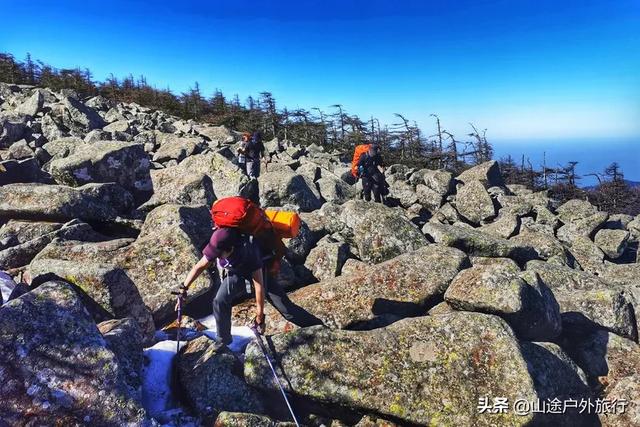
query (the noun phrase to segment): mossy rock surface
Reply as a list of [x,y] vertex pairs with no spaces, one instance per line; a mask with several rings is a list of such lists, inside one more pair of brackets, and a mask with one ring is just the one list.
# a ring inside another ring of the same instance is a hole
[[586,272],[572,269],[568,267],[541,261],[530,261],[527,265],[527,270],[536,273],[540,278],[553,292],[559,305],[563,323],[568,329],[577,328],[583,330],[592,330],[596,328],[603,328],[615,333],[633,340],[637,340],[638,332],[635,314],[637,307],[637,303],[633,295],[627,287],[608,283],[598,277]]
[[201,417],[206,419],[215,418],[221,411],[260,413],[264,411],[263,403],[258,393],[244,382],[242,365],[236,356],[224,345],[216,342],[205,336],[201,336],[190,342],[181,351],[178,366],[178,377],[186,399]]
[[358,200],[351,200],[343,205],[338,218],[346,228],[350,241],[357,251],[361,260],[370,263],[381,263],[397,256],[417,249],[428,244],[427,240],[417,227],[398,209],[393,209],[379,203],[375,203]]
[[452,225],[433,223],[434,222],[425,224],[422,231],[437,243],[443,245],[457,248],[472,256],[510,258],[521,264],[533,259],[537,259],[538,255],[536,251],[533,247],[518,242],[505,239],[480,230],[458,225]]
[[57,183],[76,187],[88,183],[115,182],[131,191],[147,191],[151,189],[151,182],[149,173],[150,167],[150,160],[142,144],[126,143],[115,141],[104,141],[97,144],[84,144],[75,149],[72,154],[64,158],[53,160],[49,168],[51,174]]
[[[192,267],[202,256],[201,252],[211,236],[212,225],[208,207],[195,208],[170,204],[160,206],[149,213],[138,238],[129,246],[123,249],[112,262],[125,271],[127,275],[137,288],[144,303],[152,313],[157,325],[174,314],[175,297],[170,293],[181,284]],[[213,285],[218,275],[205,271],[189,288],[189,299],[199,297]]]
[[[449,314],[405,319],[385,328],[359,332],[327,329],[320,326],[303,329],[270,337],[270,341],[277,353],[287,378],[285,388],[292,393],[318,401],[340,405],[399,418],[408,422],[424,425],[459,425],[463,426],[526,425],[532,421],[533,416],[516,416],[513,412],[502,414],[481,414],[475,409],[480,397],[487,396],[506,397],[513,401],[518,398],[535,399],[537,394],[525,360],[513,333],[506,323],[496,316],[474,313],[453,312]],[[248,382],[257,387],[275,390],[277,386],[256,343],[249,345],[246,355],[245,375]]]
[[113,219],[122,214],[130,211],[133,205],[133,198],[130,193],[117,184],[89,184],[76,188],[60,185],[55,185],[29,183],[25,184],[11,184],[0,186],[0,219],[18,219],[56,221],[66,221],[74,219],[80,219],[86,221],[103,221]]
[[106,343],[72,287],[64,282],[47,282],[36,289],[6,304],[0,310],[0,401],[0,419],[11,425],[142,425],[145,418],[145,411],[128,393],[117,358],[107,347]]
[[561,320],[559,306],[553,294],[535,274],[530,272],[521,273],[515,265],[506,265],[499,261],[495,263],[479,264],[462,271],[455,277],[445,293],[445,301],[452,307],[459,310],[479,312],[498,315],[507,321],[519,338],[529,340],[553,340],[561,333]]
[[[426,310],[428,303],[442,296],[453,279],[459,271],[469,265],[469,261],[465,254],[456,249],[435,245],[429,245],[382,263],[364,268],[353,273],[329,279],[300,289],[289,294],[291,301],[316,316],[328,327],[346,329],[377,325],[404,317],[418,315]],[[292,327],[277,311],[269,306],[267,312],[268,330],[274,333],[288,330]]]

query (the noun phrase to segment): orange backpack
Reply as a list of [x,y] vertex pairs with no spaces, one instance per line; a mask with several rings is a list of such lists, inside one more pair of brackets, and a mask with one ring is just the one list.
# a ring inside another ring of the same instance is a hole
[[354,177],[358,177],[358,163],[362,155],[368,151],[370,147],[370,144],[363,144],[356,146],[355,149],[351,167],[351,172]]
[[300,216],[295,212],[270,210],[268,209],[264,211],[267,217],[271,222],[277,235],[282,238],[291,238],[295,237],[299,234],[301,223]]

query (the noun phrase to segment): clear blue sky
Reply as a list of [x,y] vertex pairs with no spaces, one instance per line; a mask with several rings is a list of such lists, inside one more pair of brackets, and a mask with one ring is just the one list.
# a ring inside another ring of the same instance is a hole
[[268,89],[283,106],[309,108],[341,103],[348,111],[364,117],[375,116],[388,123],[394,123],[393,112],[401,112],[431,132],[430,113],[439,113],[446,127],[457,133],[466,133],[468,121],[488,130],[488,136],[499,139],[572,138],[591,136],[640,137],[640,0],[591,1],[587,0],[363,1],[214,1],[30,1],[2,0],[3,21],[0,31],[0,48],[22,59],[27,52],[57,67],[90,67],[96,79],[104,79],[110,72],[118,76],[144,74],[151,84],[181,92],[198,82],[207,95],[219,88],[229,96],[237,93],[242,98]]

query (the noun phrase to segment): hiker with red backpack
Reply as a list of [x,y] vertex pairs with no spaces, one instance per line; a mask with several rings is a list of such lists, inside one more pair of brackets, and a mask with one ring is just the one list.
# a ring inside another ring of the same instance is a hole
[[370,144],[367,151],[361,154],[357,163],[357,177],[362,179],[363,193],[365,201],[371,201],[371,194],[373,193],[375,202],[382,203],[382,197],[388,193],[387,184],[384,175],[385,166],[377,144]]
[[265,298],[280,312],[285,319],[301,327],[323,324],[320,320],[292,302],[276,279],[276,275],[279,269],[279,261],[284,252],[284,246],[275,227],[265,212],[254,203],[241,197],[230,197],[216,201],[211,210],[215,227],[208,244],[202,251],[203,257],[191,268],[180,290],[185,297],[190,286],[207,268],[211,262],[217,262],[217,266],[222,270],[222,277],[213,301],[213,313],[217,327],[218,339],[225,344],[231,344],[231,315],[233,302],[245,293],[250,293],[250,283],[254,286],[257,309],[253,327],[263,334],[265,325],[264,304]]

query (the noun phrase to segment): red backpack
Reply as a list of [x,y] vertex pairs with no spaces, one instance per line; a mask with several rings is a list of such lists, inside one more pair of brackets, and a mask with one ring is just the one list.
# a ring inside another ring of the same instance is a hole
[[219,228],[238,228],[243,234],[257,235],[265,229],[271,228],[271,223],[261,208],[250,200],[237,196],[220,199],[214,202],[211,208],[211,216],[215,226]]
[[277,233],[273,225],[263,210],[258,205],[251,201],[242,197],[237,196],[220,199],[214,202],[211,208],[211,215],[214,225],[218,228],[237,228],[241,233],[253,236],[265,255],[272,255],[270,259],[266,264],[269,271],[274,274],[278,272],[280,264],[280,260],[286,252],[286,247]]

